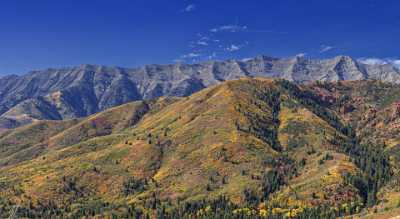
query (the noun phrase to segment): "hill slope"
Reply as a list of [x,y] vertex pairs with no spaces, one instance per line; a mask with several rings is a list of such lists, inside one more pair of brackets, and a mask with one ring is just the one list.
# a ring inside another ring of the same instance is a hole
[[[177,99],[163,98],[156,101],[135,102],[123,105],[80,120],[71,120],[55,122],[39,122],[13,130],[7,131],[0,135],[0,199],[5,217],[13,204],[21,206],[18,214],[30,217],[52,214],[67,217],[118,215],[122,217],[144,214],[172,217],[205,216],[214,217],[218,216],[239,217],[243,215],[273,217],[296,216],[312,217],[318,215],[328,217],[361,213],[365,215],[367,209],[377,204],[378,211],[396,208],[399,178],[399,149],[397,133],[380,132],[374,128],[381,122],[388,127],[395,126],[396,118],[387,117],[399,95],[397,86],[368,81],[298,85],[282,80],[260,79],[240,79],[207,88],[188,97]],[[386,99],[376,98],[380,91],[386,95]],[[369,111],[378,113],[371,119]],[[34,136],[28,139],[17,136]]]

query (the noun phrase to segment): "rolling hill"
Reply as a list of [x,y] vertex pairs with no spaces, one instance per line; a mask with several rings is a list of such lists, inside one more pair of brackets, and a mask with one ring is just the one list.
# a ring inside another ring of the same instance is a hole
[[400,139],[397,127],[400,121],[400,89],[398,85],[375,81],[346,81],[299,84],[280,79],[242,78],[209,86],[186,97],[165,97],[153,100],[142,100],[107,109],[87,117],[66,119],[58,121],[42,120],[14,129],[6,130],[0,133],[0,207],[1,217],[8,217],[14,206],[18,206],[17,214],[22,217],[65,217],[69,218],[90,217],[210,218],[288,218],[334,218],[339,216],[352,215],[356,217],[388,217],[400,211]]

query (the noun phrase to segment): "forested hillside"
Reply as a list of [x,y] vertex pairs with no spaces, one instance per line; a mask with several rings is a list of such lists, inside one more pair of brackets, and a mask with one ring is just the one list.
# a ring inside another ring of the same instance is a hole
[[7,217],[14,211],[17,216],[32,218],[54,217],[79,218],[83,217],[160,218],[332,218],[351,215],[358,217],[388,217],[400,211],[400,136],[397,130],[400,123],[400,86],[376,81],[324,82],[301,85],[280,79],[242,78],[212,86],[186,97],[138,101],[112,108],[85,118],[56,121],[44,120],[0,133],[0,217]]

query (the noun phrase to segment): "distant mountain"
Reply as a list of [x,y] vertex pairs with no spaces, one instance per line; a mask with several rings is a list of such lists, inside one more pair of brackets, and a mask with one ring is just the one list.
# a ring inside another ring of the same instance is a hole
[[264,77],[281,78],[298,83],[308,83],[314,81],[328,81],[374,79],[395,83],[400,83],[400,71],[390,64],[374,65],[364,64],[348,56],[340,56],[324,60],[313,60],[302,57],[282,58],[275,58],[264,56],[259,56],[251,59],[241,60],[213,61],[195,64],[148,65],[135,69],[92,65],[83,65],[76,67],[57,69],[49,69],[41,71],[34,71],[22,76],[8,76],[0,78],[0,128],[12,128],[38,120],[58,120],[84,117],[111,107],[123,104],[130,101],[152,99],[162,96],[187,96],[202,89],[223,81],[245,77],[253,77],[257,76]]
[[357,218],[390,218],[400,213],[400,128],[400,86],[393,84],[383,83],[379,81],[358,81],[334,83],[316,83],[301,85],[284,80],[259,78],[246,78],[225,82],[202,90],[187,97],[177,98],[163,97],[155,100],[137,101],[108,109],[85,118],[59,121],[40,121],[0,133],[0,218],[9,218],[17,205],[16,217],[23,218],[335,218],[347,216]]

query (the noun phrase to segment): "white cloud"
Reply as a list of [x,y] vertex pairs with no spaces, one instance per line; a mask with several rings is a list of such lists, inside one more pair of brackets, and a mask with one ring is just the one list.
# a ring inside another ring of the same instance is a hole
[[320,53],[324,53],[329,51],[335,48],[332,46],[325,45],[321,45],[321,48]]
[[203,46],[208,46],[208,43],[205,41],[201,41],[201,40],[197,42],[198,45]]
[[211,39],[207,36],[203,36],[199,39],[202,41],[208,41]]
[[243,62],[245,62],[253,60],[253,58],[244,58],[240,60]]
[[201,54],[192,52],[193,53],[186,54],[181,57],[184,58],[186,59],[189,58],[195,58],[201,56]]
[[210,31],[215,33],[220,32],[230,32],[234,33],[235,32],[239,32],[246,31],[248,29],[247,26],[231,25],[222,25],[224,26],[217,27],[210,30]]
[[213,28],[214,29],[210,29],[210,32],[216,33],[219,32],[231,32],[233,33],[238,32],[257,33],[262,33],[281,34],[287,34],[287,32],[276,31],[272,30],[260,29],[249,29],[248,26],[244,25],[236,25],[230,24],[232,25],[225,25]]
[[186,6],[182,11],[183,12],[191,12],[195,10],[196,10],[196,5],[194,4],[190,4]]
[[240,50],[241,46],[232,44],[233,45],[231,45],[225,49],[228,50],[226,51],[232,52]]

